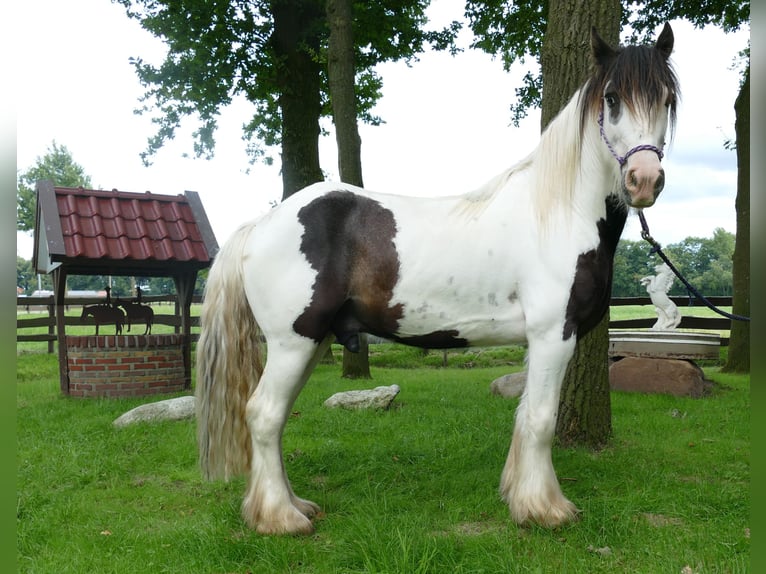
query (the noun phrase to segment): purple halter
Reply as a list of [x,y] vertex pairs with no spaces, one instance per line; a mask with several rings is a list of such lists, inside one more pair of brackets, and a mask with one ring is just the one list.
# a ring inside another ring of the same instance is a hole
[[604,121],[604,116],[603,107],[602,107],[599,114],[598,122],[600,129],[600,133],[611,154],[617,161],[622,168],[625,164],[630,156],[639,151],[649,150],[655,152],[658,156],[661,161],[664,156],[662,149],[650,144],[644,144],[633,147],[623,156],[618,155],[609,141],[605,132],[603,123]]

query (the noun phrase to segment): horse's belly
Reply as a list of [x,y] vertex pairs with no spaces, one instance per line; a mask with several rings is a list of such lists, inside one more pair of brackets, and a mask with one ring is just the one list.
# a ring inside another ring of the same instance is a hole
[[497,345],[525,341],[525,321],[521,305],[516,301],[499,301],[494,293],[483,295],[476,295],[473,301],[459,300],[425,300],[405,306],[396,337],[403,342],[432,348],[443,347],[477,346]]

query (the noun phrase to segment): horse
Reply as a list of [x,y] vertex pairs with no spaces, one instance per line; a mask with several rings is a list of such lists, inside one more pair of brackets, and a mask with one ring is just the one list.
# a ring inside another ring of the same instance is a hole
[[129,333],[132,322],[144,322],[146,326],[144,335],[151,334],[151,330],[154,314],[153,309],[149,306],[134,302],[129,302],[119,301],[118,305],[124,309],[127,317],[127,330]]
[[656,323],[652,326],[652,330],[662,331],[675,329],[680,324],[682,317],[676,305],[672,301],[667,294],[671,287],[675,279],[672,271],[666,263],[662,263],[654,267],[656,275],[643,277],[638,281],[645,286],[658,316]]
[[94,318],[96,327],[96,335],[99,335],[99,325],[108,323],[115,324],[116,330],[115,334],[119,336],[122,332],[122,328],[125,320],[125,315],[122,310],[117,307],[107,304],[95,304],[97,305],[84,306],[81,315],[81,319],[85,319],[89,315]]
[[320,507],[294,494],[282,458],[282,436],[293,402],[334,339],[353,352],[359,349],[359,333],[368,333],[406,344],[430,349],[498,345],[527,341],[527,383],[516,410],[510,449],[500,479],[500,494],[515,522],[554,528],[577,519],[580,510],[563,495],[552,464],[551,450],[563,377],[577,340],[598,324],[609,306],[614,251],[631,208],[642,209],[654,204],[666,181],[661,162],[667,132],[674,133],[679,86],[670,59],[675,39],[667,23],[653,45],[612,47],[591,29],[592,74],[542,134],[538,146],[526,157],[473,191],[449,197],[420,197],[379,193],[341,183],[322,182],[304,188],[258,219],[240,225],[216,255],[205,289],[197,350],[197,439],[202,475],[210,480],[249,475],[240,512],[247,526],[262,534],[309,534]]

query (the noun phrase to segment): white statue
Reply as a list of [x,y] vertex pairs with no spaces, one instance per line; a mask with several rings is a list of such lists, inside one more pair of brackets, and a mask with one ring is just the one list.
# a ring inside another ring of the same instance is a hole
[[680,323],[682,318],[676,306],[670,299],[667,294],[671,287],[674,281],[674,276],[669,266],[665,262],[655,266],[656,275],[652,276],[647,276],[640,279],[640,283],[645,286],[648,293],[658,315],[658,321],[652,326],[652,330],[662,331],[675,329]]

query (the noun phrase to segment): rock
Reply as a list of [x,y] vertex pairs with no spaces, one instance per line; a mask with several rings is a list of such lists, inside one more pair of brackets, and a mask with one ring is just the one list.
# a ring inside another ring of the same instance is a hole
[[195,416],[195,396],[183,396],[177,398],[169,399],[141,405],[125,413],[113,421],[113,425],[120,428],[132,424],[139,422],[152,422],[166,420],[181,420],[191,418]]
[[337,393],[328,398],[324,403],[324,406],[330,408],[363,409],[374,408],[387,410],[395,398],[400,391],[400,387],[396,384],[389,386],[380,386],[373,389],[365,390],[355,390]]
[[598,548],[593,546],[594,545],[589,545],[586,549],[590,552],[598,554],[602,556],[611,556],[612,552],[611,548],[607,546]]
[[613,363],[609,368],[610,386],[612,390],[651,393],[662,393],[676,396],[699,397],[706,393],[709,383],[705,380],[703,370],[691,360],[627,357]]
[[523,392],[525,386],[527,374],[525,370],[518,372],[505,375],[494,380],[490,385],[490,389],[493,394],[508,398],[514,398],[520,396]]

